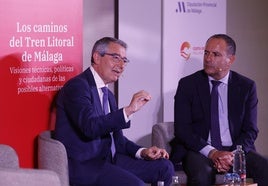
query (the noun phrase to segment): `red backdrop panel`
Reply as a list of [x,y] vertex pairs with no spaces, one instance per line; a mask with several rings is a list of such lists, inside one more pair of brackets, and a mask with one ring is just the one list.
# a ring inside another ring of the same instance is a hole
[[1,88],[0,95],[0,143],[11,145],[18,153],[21,167],[36,167],[37,140],[37,136],[41,131],[54,128],[53,124],[54,118],[51,114],[54,98],[57,92],[68,79],[81,72],[82,68],[82,0],[59,0],[55,1],[39,0],[0,0],[0,28],[1,32],[0,37],[0,84]]

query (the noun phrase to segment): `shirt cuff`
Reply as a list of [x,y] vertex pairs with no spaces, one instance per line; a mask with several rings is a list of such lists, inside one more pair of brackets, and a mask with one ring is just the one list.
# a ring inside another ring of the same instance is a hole
[[209,145],[206,146],[200,150],[200,153],[207,157],[208,157],[210,151],[214,149],[215,149],[215,148]]
[[126,123],[130,120],[131,120],[133,116],[132,113],[129,117],[126,115],[125,108],[123,108],[123,112],[125,121]]
[[141,156],[141,152],[143,149],[147,149],[145,148],[142,148],[138,149],[138,150],[135,155],[135,157],[139,159],[143,159]]

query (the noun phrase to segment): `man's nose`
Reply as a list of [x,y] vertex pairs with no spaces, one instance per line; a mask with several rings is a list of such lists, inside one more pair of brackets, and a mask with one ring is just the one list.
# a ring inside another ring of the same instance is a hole
[[123,59],[120,59],[118,65],[120,65],[120,67],[125,67],[126,65],[126,64]]
[[211,62],[212,61],[214,57],[213,53],[207,53],[209,54],[205,55],[205,59],[206,61]]

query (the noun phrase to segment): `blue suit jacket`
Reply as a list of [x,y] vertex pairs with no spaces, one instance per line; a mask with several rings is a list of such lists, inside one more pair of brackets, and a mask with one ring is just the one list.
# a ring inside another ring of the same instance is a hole
[[[114,140],[115,140],[116,152],[130,156],[135,157],[135,154],[140,147],[123,136],[122,129],[130,127],[130,122],[125,122],[123,113],[123,109],[118,109],[114,95],[109,90],[109,101],[111,113],[104,115],[95,82],[91,71],[89,68],[77,76],[69,80],[60,91],[57,98],[57,110],[55,132],[55,138],[63,143],[67,151],[69,162],[70,176],[72,176],[72,170],[84,170],[79,168],[85,164],[81,163],[73,163],[76,162],[87,162],[88,169],[94,169],[97,161],[102,161],[110,155],[110,147],[111,143],[110,132],[113,132]],[[89,161],[92,161],[92,168],[90,165]],[[90,170],[94,173],[94,170]]]
[[[202,70],[183,78],[179,81],[177,91],[175,97],[174,111],[175,139],[171,142],[172,148],[172,153],[171,158],[173,162],[180,162],[186,151],[188,149],[198,152],[204,147],[206,146],[210,128],[210,91],[207,74]],[[228,116],[230,133],[233,143],[231,150],[235,149],[237,144],[241,144],[246,152],[255,149],[254,143],[257,137],[258,132],[257,123],[257,104],[258,102],[255,82],[231,70],[228,82]]]

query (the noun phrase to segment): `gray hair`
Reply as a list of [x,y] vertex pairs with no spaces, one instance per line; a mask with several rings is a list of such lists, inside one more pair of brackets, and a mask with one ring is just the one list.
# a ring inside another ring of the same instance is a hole
[[91,56],[91,61],[92,65],[94,62],[93,55],[96,51],[97,52],[102,56],[106,53],[108,45],[112,42],[113,43],[119,44],[120,45],[126,49],[127,49],[127,44],[123,41],[119,39],[111,37],[104,37],[102,38],[95,42],[95,43],[92,49]]

